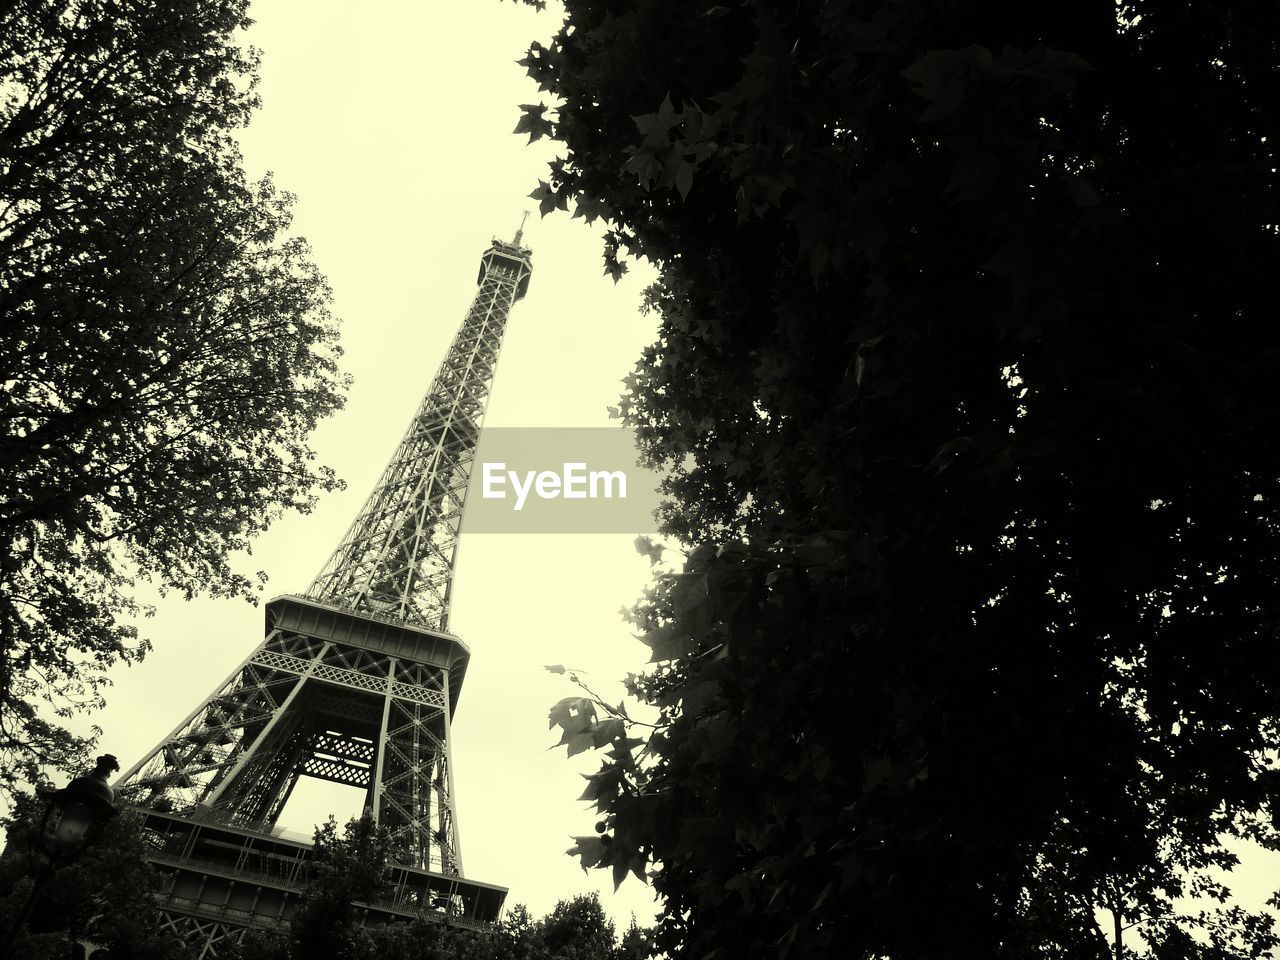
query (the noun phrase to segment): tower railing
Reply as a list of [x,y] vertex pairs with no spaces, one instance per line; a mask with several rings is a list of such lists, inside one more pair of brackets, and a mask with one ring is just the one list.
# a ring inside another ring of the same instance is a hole
[[392,836],[392,882],[366,909],[381,920],[420,915],[484,925],[499,916],[506,889],[463,878],[452,767],[452,720],[470,653],[448,629],[456,549],[475,451],[510,310],[525,295],[533,267],[519,230],[511,243],[495,240],[482,256],[477,292],[423,400],[385,470],[344,536],[304,596],[281,596],[267,605],[265,638],[194,710],[117,781],[117,795],[145,812],[152,861],[171,877],[161,901],[167,923],[203,946],[199,956],[210,959],[245,928],[288,922],[304,884],[310,844],[288,837],[277,823],[300,777],[311,776],[365,789],[365,808]]

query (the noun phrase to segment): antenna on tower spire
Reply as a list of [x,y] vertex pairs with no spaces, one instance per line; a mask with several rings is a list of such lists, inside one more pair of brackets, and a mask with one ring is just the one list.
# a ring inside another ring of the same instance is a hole
[[524,226],[529,214],[529,210],[524,210],[520,226],[516,232],[513,240],[513,244],[519,246],[522,239]]

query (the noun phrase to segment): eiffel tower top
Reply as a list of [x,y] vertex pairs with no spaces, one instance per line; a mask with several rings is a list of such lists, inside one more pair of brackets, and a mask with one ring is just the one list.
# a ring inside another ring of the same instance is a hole
[[396,451],[348,531],[306,592],[306,597],[375,619],[447,633],[456,548],[475,450],[491,390],[495,368],[510,309],[526,293],[532,270],[531,251],[522,244],[524,219],[510,243],[495,239],[481,257],[477,292],[449,350]]

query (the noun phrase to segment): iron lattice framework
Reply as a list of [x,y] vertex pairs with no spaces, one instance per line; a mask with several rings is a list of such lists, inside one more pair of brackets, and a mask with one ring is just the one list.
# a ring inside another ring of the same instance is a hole
[[390,833],[399,880],[389,900],[367,907],[394,917],[442,912],[466,923],[494,920],[506,891],[463,879],[451,770],[450,727],[470,653],[462,641],[446,632],[455,553],[471,468],[509,311],[527,290],[532,263],[519,231],[510,244],[495,240],[482,258],[476,296],[405,436],[355,521],[304,596],[283,596],[266,605],[266,637],[230,675],[116,785],[118,795],[147,812],[155,862],[173,875],[164,906],[168,919],[203,944],[202,957],[214,957],[245,928],[285,922],[305,873],[305,846],[282,838],[276,823],[300,777],[309,776],[365,790],[365,807]]
[[333,605],[434,630],[447,630],[454,556],[475,450],[510,309],[525,293],[531,271],[527,249],[519,247],[519,232],[513,244],[494,243],[481,262],[478,293],[398,449],[342,541],[306,594]]

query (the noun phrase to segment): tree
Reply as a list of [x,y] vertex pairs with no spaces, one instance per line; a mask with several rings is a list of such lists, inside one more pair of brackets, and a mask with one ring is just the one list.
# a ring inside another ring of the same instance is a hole
[[356,901],[374,901],[384,880],[390,841],[386,830],[379,827],[369,814],[347,823],[342,840],[338,838],[336,822],[331,816],[326,824],[317,827],[304,899],[290,927],[291,957],[330,957],[334,960],[356,960],[377,955],[366,930],[357,924]]
[[597,894],[579,895],[565,901],[560,901],[540,923],[533,938],[535,956],[555,960],[599,960],[612,957],[618,949],[614,926],[605,914]]
[[[146,860],[147,847],[142,834],[142,816],[128,811],[111,821],[74,863],[57,868],[34,904],[30,918],[15,945],[16,955],[31,960],[64,960],[68,955],[68,942],[87,941],[106,948],[111,956],[142,960],[185,960],[193,956],[175,935],[164,931],[152,895],[160,890],[165,881]],[[7,825],[7,843],[0,861],[0,930],[9,931],[32,887],[41,857],[30,842],[41,823],[44,803],[29,794],[19,793]]]
[[563,28],[521,61],[552,102],[526,105],[517,130],[558,140],[561,153],[533,194],[542,208],[606,221],[605,270],[619,277],[629,254],[648,258],[660,272],[645,301],[660,317],[660,334],[628,379],[619,412],[668,476],[664,529],[689,549],[683,572],[661,577],[634,615],[657,665],[629,688],[661,713],[646,739],[624,710],[588,693],[551,711],[570,751],[607,750],[584,795],[601,811],[597,836],[577,839],[583,863],[647,876],[665,902],[658,942],[676,956],[1261,956],[1277,945],[1271,918],[1222,907],[1212,868],[1234,864],[1223,837],[1280,846],[1277,572],[1280,568],[1277,286],[1277,9],[1267,4],[857,2],[567,1]]
[[535,921],[523,905],[516,905],[489,929],[481,931],[422,920],[411,924],[391,925],[373,931],[371,935],[376,947],[376,956],[385,960],[636,960],[648,956],[634,945],[643,935],[633,935],[620,944],[596,894],[591,893],[560,901],[545,917]]
[[232,960],[301,960],[319,956],[336,960],[637,960],[644,957],[642,931],[633,931],[620,946],[596,894],[580,895],[561,902],[544,918],[535,922],[521,904],[510,909],[506,916],[484,931],[430,919],[390,924],[366,924],[354,903],[375,901],[383,880],[389,849],[388,833],[368,815],[349,821],[340,837],[334,819],[316,828],[314,853],[301,905],[285,933],[251,931]]
[[240,49],[238,33],[248,24],[245,0],[19,1],[0,12],[0,309],[7,331],[0,343],[0,483],[5,491],[0,523],[0,789],[36,780],[39,765],[74,766],[87,746],[60,727],[62,719],[100,704],[104,668],[146,652],[129,620],[140,612],[131,591],[137,577],[183,594],[252,595],[256,586],[227,561],[285,510],[307,510],[317,489],[335,489],[332,471],[316,467],[305,439],[318,420],[341,405],[335,325],[327,310],[329,292],[302,240],[288,236],[291,199],[266,180],[247,181],[233,136],[255,107],[256,55]]

